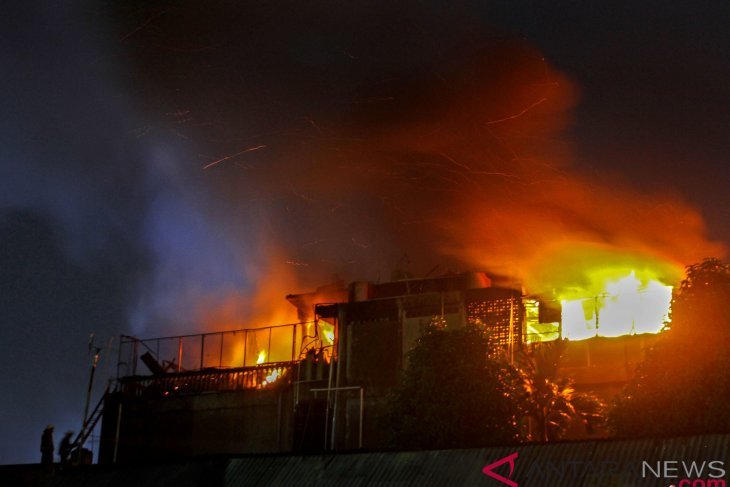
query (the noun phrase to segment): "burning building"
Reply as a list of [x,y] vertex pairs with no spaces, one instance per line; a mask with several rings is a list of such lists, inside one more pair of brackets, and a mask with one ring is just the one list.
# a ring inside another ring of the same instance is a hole
[[606,280],[606,291],[591,298],[565,295],[561,299],[526,295],[521,287],[508,279],[479,272],[416,279],[408,278],[383,283],[355,282],[346,287],[342,281],[311,292],[286,296],[298,311],[298,323],[144,340],[122,336],[115,388],[104,397],[100,462],[137,462],[153,457],[181,457],[204,454],[339,450],[383,447],[387,438],[377,419],[384,410],[386,397],[399,382],[407,354],[427,326],[435,319],[452,328],[470,323],[485,327],[510,357],[520,346],[567,338],[571,341],[564,364],[565,373],[575,378],[577,387],[610,397],[627,381],[647,345],[666,322],[672,288],[631,274],[619,280]]

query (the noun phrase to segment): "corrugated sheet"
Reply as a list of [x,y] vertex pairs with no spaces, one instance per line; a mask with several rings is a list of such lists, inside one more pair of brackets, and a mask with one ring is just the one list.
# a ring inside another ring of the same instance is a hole
[[[119,487],[126,486],[145,487],[240,486],[263,487],[418,486],[499,486],[504,484],[483,474],[483,467],[513,453],[518,453],[512,478],[519,486],[605,487],[666,486],[677,483],[679,479],[657,479],[647,471],[645,478],[642,474],[642,461],[654,466],[661,461],[722,461],[730,474],[730,435],[705,435],[689,437],[664,439],[594,441],[525,445],[515,448],[496,448],[411,452],[379,452],[308,455],[267,455],[195,460],[154,465],[118,466],[94,466],[47,474],[38,466],[0,467],[0,484],[63,487]],[[496,469],[499,474],[509,476],[509,466],[505,464]]]

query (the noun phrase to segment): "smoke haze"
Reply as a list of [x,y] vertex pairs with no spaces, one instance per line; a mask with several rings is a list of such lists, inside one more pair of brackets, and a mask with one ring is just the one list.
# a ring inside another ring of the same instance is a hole
[[15,393],[1,408],[3,445],[0,463],[34,461],[40,433],[47,422],[56,422],[57,435],[80,424],[88,366],[86,348],[88,333],[97,332],[97,346],[113,334],[130,333],[145,337],[293,321],[296,313],[282,298],[338,278],[388,280],[395,269],[416,275],[484,269],[521,276],[531,288],[551,288],[581,277],[560,271],[598,255],[605,262],[648,262],[673,279],[681,266],[709,255],[723,256],[723,245],[708,240],[701,213],[671,191],[643,191],[620,177],[596,179],[574,155],[568,134],[581,88],[545,61],[537,48],[488,24],[469,4],[457,8],[440,2],[228,2],[77,2],[62,8],[51,3],[17,4],[2,18],[5,69],[0,79],[3,96],[0,226],[2,230],[2,336],[1,367],[13,377],[5,384]]

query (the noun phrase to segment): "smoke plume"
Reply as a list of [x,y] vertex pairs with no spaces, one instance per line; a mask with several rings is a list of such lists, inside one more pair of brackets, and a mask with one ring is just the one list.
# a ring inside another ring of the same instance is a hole
[[[666,280],[675,280],[683,264],[725,251],[720,245],[707,241],[700,213],[669,190],[662,194],[648,194],[621,179],[595,180],[573,156],[566,131],[571,125],[571,111],[580,98],[579,88],[557,70],[533,47],[480,21],[469,6],[447,8],[426,2],[417,8],[402,2],[324,2],[305,6],[296,2],[235,3],[219,2],[213,8],[192,2],[162,3],[157,6],[114,11],[127,50],[132,83],[140,86],[139,106],[165,121],[167,127],[196,148],[175,164],[200,175],[195,178],[213,201],[204,217],[231,252],[212,256],[203,245],[194,260],[238,269],[247,285],[216,294],[199,288],[197,316],[209,314],[217,322],[263,319],[276,305],[276,294],[302,291],[335,278],[388,280],[395,270],[417,275],[452,270],[486,269],[519,277],[535,290],[550,289],[580,278],[577,268],[593,258],[609,265],[642,265],[652,267]],[[167,252],[176,253],[172,241]]]

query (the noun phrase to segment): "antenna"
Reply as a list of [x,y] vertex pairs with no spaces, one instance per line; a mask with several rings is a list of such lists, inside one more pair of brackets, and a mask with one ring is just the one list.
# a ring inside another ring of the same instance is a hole
[[86,429],[88,418],[88,413],[92,391],[95,372],[98,364],[102,348],[94,346],[95,334],[91,333],[89,337],[88,350],[89,353],[92,357],[90,374],[84,411],[83,422],[83,429]]

